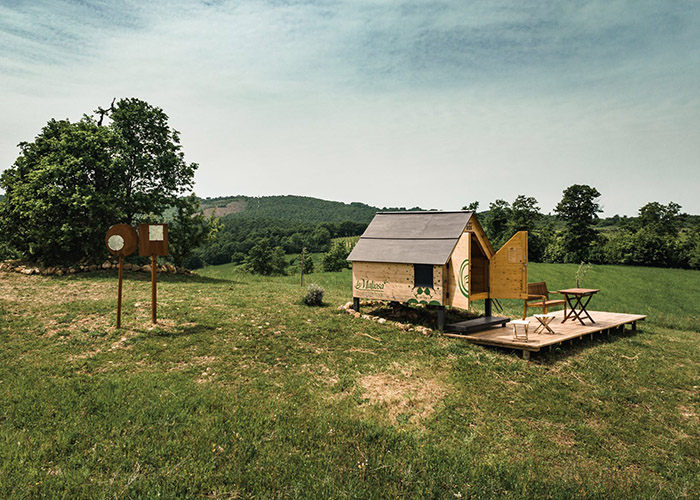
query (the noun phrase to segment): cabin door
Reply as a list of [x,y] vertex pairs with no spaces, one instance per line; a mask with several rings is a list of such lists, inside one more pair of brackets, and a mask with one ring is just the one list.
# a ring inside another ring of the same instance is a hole
[[523,299],[527,298],[528,268],[528,231],[520,231],[499,249],[491,259],[489,265],[489,298],[498,298]]

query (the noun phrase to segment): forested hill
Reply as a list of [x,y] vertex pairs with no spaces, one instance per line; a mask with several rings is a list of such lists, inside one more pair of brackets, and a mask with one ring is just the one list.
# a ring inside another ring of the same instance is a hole
[[330,201],[309,197],[290,195],[284,196],[269,196],[257,197],[239,196],[201,199],[201,205],[207,215],[214,210],[219,217],[238,217],[277,220],[282,220],[315,224],[324,222],[337,223],[348,221],[368,224],[379,209],[360,202],[355,202],[348,204],[335,201]]

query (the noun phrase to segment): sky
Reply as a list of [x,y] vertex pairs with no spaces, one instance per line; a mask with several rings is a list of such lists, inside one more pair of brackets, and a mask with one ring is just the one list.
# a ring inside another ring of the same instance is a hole
[[700,214],[700,2],[695,0],[507,1],[295,0],[181,1],[99,0],[0,0],[0,171],[11,166],[19,153],[18,142],[33,140],[50,118],[77,120],[99,107],[108,107],[113,98],[137,97],[163,109],[180,134],[186,161],[199,163],[194,191],[201,197],[292,194],[385,207],[402,206],[454,210],[477,200],[483,210],[497,198],[512,202],[518,194],[535,197],[543,213],[551,213],[568,185],[585,183],[598,189],[604,216],[637,214],[639,208],[650,201],[679,203],[687,213]]

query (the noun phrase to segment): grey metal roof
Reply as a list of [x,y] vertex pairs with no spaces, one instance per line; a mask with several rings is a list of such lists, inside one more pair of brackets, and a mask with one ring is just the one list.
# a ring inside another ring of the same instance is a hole
[[464,231],[473,212],[383,212],[376,215],[348,257],[348,261],[444,265],[449,258],[459,238]]

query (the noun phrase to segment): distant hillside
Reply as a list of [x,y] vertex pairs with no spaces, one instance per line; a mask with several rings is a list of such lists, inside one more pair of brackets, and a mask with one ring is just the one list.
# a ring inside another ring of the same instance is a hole
[[345,203],[301,196],[287,195],[283,196],[269,196],[257,197],[239,196],[201,199],[201,204],[205,214],[209,215],[215,210],[217,215],[221,217],[238,217],[262,219],[287,220],[295,222],[314,223],[320,223],[324,222],[337,223],[348,221],[369,223],[379,209],[359,202]]

